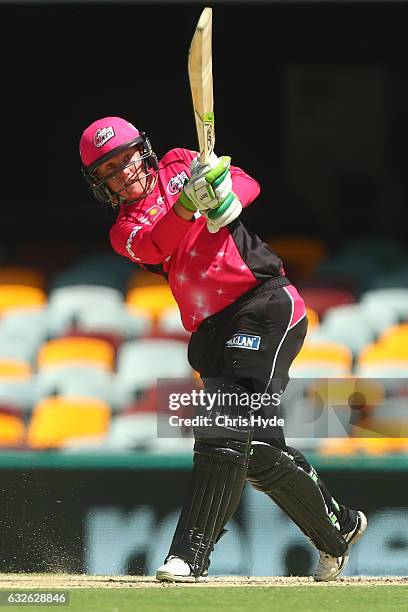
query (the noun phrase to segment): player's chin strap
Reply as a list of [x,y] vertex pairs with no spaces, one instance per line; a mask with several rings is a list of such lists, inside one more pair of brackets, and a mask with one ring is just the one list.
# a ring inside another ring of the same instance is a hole
[[[252,435],[252,429],[250,425],[244,427],[223,425],[214,426],[216,417],[238,416],[237,407],[226,406],[222,400],[215,404],[211,411],[206,412],[206,416],[212,420],[213,425],[195,428],[194,462],[191,478],[187,494],[168,556],[176,555],[188,562],[194,575],[199,576],[208,568],[210,555],[216,543],[225,532],[224,527],[237,508],[245,482]],[[206,391],[219,398],[226,394],[236,394],[237,398],[248,393],[241,387],[229,381],[205,381]],[[247,405],[237,399],[237,405]]]
[[334,557],[340,557],[346,552],[348,545],[338,529],[333,523],[329,516],[323,495],[316,481],[305,471],[286,453],[266,443],[260,442],[254,442],[252,447],[247,479],[256,489],[265,493],[275,501],[287,515],[291,518],[318,549],[325,552]]

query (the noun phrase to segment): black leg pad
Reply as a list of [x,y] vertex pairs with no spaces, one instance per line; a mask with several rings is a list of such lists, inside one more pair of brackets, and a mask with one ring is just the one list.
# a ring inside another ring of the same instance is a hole
[[[195,428],[196,439],[194,449],[194,457],[193,468],[189,487],[170,550],[169,555],[177,555],[189,563],[194,575],[199,576],[208,568],[210,555],[216,542],[223,534],[223,528],[234,513],[240,500],[246,477],[252,436],[252,427],[217,427],[213,432]],[[218,382],[218,389],[232,391],[237,393],[246,392],[242,388],[228,381],[224,385]],[[217,412],[222,413],[225,407],[217,406]]]
[[247,476],[247,480],[257,489],[265,493],[275,501],[279,506],[298,526],[302,531],[315,545],[318,549],[336,557],[343,555],[347,549],[347,543],[328,516],[326,505],[322,494],[317,483],[289,457],[282,451],[267,444],[253,444]]

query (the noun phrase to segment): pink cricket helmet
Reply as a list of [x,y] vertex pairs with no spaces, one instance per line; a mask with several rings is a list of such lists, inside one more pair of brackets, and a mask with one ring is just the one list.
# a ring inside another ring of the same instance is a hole
[[153,189],[157,179],[158,160],[145,133],[140,131],[133,125],[122,118],[113,116],[100,119],[94,122],[84,130],[80,140],[80,153],[82,164],[82,171],[98,201],[109,203],[114,206],[123,203],[131,204],[135,201],[124,201],[117,193],[113,194],[104,182],[98,178],[95,172],[100,165],[121,152],[136,145],[140,146],[141,154],[140,158],[144,161],[146,174],[149,178],[148,184],[144,190],[142,198],[149,194]]
[[80,142],[80,153],[82,162],[85,167],[94,166],[94,164],[116,149],[136,139],[140,138],[141,134],[137,128],[127,121],[119,117],[106,117],[93,122],[83,133]]

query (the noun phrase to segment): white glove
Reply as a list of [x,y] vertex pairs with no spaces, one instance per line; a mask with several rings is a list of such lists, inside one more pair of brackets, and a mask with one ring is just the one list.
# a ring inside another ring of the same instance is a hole
[[193,160],[190,167],[191,173],[190,179],[184,184],[181,202],[184,206],[190,210],[196,209],[202,211],[217,208],[228,196],[232,188],[232,181],[229,169],[231,158],[224,156],[219,158],[214,154],[212,154],[208,165],[201,166],[197,157]]

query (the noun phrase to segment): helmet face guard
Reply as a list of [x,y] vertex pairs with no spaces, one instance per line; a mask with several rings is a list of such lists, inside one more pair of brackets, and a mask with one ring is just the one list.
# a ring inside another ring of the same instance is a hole
[[[97,121],[86,129],[81,139],[80,150],[82,161],[82,172],[97,200],[102,203],[109,203],[113,208],[123,204],[129,205],[144,198],[152,192],[157,182],[158,160],[145,133],[137,130],[134,126],[123,119],[116,117],[109,117]],[[127,160],[116,168],[110,173],[102,178],[98,174],[98,168],[103,164],[122,152],[134,149],[134,159]],[[131,181],[116,178],[124,169],[133,166],[134,174]],[[141,194],[135,197],[127,189],[137,182],[142,188]],[[112,179],[118,187],[112,188]],[[108,187],[108,181],[111,181],[111,187]]]
[[[145,134],[142,132],[140,136],[121,146],[115,149],[95,162],[95,163],[88,167],[83,166],[82,171],[90,186],[91,190],[99,202],[109,204],[116,207],[122,204],[129,205],[137,201],[146,197],[154,188],[157,181],[158,161]],[[135,159],[120,166],[103,178],[98,177],[96,173],[98,167],[121,152],[132,149],[133,147],[137,147],[141,154]],[[134,165],[135,173],[135,177],[131,184],[127,184],[117,179],[118,187],[117,191],[112,191],[107,185],[107,181],[112,179],[126,168]],[[126,188],[138,181],[142,186],[142,193],[136,198],[125,198]],[[135,165],[142,160],[143,176],[139,176],[140,172]]]

